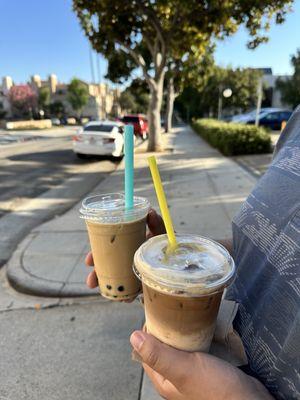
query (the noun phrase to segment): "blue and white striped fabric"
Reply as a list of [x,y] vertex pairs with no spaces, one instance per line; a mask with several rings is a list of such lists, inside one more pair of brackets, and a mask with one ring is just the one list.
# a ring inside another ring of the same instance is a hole
[[260,179],[233,222],[234,257],[237,265],[237,278],[226,296],[240,303],[238,313],[234,322],[234,327],[240,335],[244,344],[250,368],[254,374],[268,389],[276,399],[300,399],[300,107],[298,107],[282,134],[276,148],[272,164],[264,176]]

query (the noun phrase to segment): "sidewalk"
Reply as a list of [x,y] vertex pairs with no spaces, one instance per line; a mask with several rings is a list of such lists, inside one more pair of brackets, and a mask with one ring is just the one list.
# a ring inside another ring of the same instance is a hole
[[[213,149],[187,127],[175,128],[174,134],[164,135],[167,141],[165,153],[156,154],[175,227],[178,232],[192,232],[218,239],[229,237],[231,233],[231,219],[253,187],[257,180],[249,174],[231,159],[223,157],[217,150]],[[96,289],[92,291],[87,289],[84,282],[88,271],[84,266],[84,259],[89,247],[84,221],[80,219],[78,211],[81,204],[77,204],[74,208],[65,214],[33,230],[20,245],[8,264],[7,275],[12,285],[20,291],[48,297],[68,297],[97,295],[95,299],[99,300]],[[158,208],[147,162],[148,155],[142,147],[137,150],[135,158],[135,194],[148,197],[153,207]],[[122,162],[117,170],[99,184],[93,193],[101,193],[119,191],[123,189],[124,162]],[[137,305],[131,305],[128,310],[122,307],[122,315],[129,313],[132,322],[137,328],[141,324],[142,312]],[[155,400],[159,398],[149,384],[148,380],[144,378],[139,399],[146,400]],[[103,304],[114,309],[119,307],[106,300],[102,300]],[[133,326],[128,326],[122,335],[129,336]],[[117,359],[116,349],[111,348],[111,359]],[[118,372],[123,380],[128,371],[123,369]],[[119,393],[115,393],[109,399],[117,399]],[[99,328],[95,324],[95,332]]]
[[[157,155],[160,169],[174,223],[177,231],[198,233],[215,238],[223,238],[231,235],[231,219],[255,183],[255,179],[231,160],[222,156],[219,152],[209,146],[189,129],[177,128],[172,135],[167,136],[166,152]],[[8,267],[8,277],[12,285],[20,291],[49,297],[90,296],[92,292],[85,286],[85,280],[88,270],[83,268],[85,255],[89,249],[88,240],[84,222],[79,217],[79,203],[74,208],[65,214],[46,223],[33,230],[20,245],[10,261]],[[148,167],[144,145],[137,150],[135,161],[135,194],[147,197],[153,206],[158,209],[157,203]],[[123,190],[124,161],[116,171],[110,175],[95,188],[94,193],[103,193]],[[97,294],[97,289],[93,293]]]

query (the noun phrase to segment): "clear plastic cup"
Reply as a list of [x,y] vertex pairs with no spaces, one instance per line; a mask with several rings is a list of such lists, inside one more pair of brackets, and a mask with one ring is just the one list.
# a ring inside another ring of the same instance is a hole
[[101,295],[112,300],[121,300],[133,298],[140,292],[141,288],[140,282],[134,274],[132,268],[134,254],[138,247],[146,240],[146,219],[150,205],[147,199],[140,197],[134,197],[134,207],[130,210],[125,210],[125,196],[121,193],[115,193],[111,194],[103,194],[91,196],[83,200],[80,211],[81,217],[85,219],[94,261],[95,269],[99,283],[99,287]]
[[225,248],[212,240],[200,236],[184,234],[186,235],[176,235],[178,246],[177,250],[171,254],[166,253],[168,245],[167,235],[156,236],[143,244],[137,251],[134,258],[134,270],[138,278],[142,281],[143,289],[147,331],[163,342],[181,350],[192,351],[208,351],[214,334],[216,320],[224,288],[229,285],[233,279],[235,271],[234,261]]

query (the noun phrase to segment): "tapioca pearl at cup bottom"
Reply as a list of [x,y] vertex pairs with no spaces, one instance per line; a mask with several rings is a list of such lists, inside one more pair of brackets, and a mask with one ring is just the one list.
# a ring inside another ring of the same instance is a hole
[[106,288],[109,290],[113,289],[112,288],[112,286],[110,285],[106,285]]
[[121,292],[125,291],[124,290],[124,285],[123,287],[122,285],[118,287],[118,291]]

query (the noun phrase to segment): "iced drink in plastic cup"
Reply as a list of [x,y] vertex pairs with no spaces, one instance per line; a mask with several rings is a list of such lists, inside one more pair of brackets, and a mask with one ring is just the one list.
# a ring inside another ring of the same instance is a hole
[[161,341],[178,349],[189,351],[201,351],[208,352],[214,335],[215,325],[220,303],[224,289],[230,284],[234,276],[235,270],[234,261],[224,247],[209,239],[195,235],[176,235],[178,246],[176,250],[169,255],[167,235],[156,236],[144,243],[137,251],[134,258],[134,268],[136,275],[142,280],[147,332],[152,334]]
[[95,269],[99,283],[99,287],[101,295],[112,300],[121,300],[133,298],[140,292],[141,288],[140,282],[136,277],[132,269],[134,253],[146,239],[146,219],[149,209],[149,203],[147,199],[140,197],[134,197],[134,207],[130,210],[125,210],[125,199],[123,194],[119,193],[109,194],[97,195],[86,198],[82,203],[80,211],[81,217],[85,219],[94,261]]

